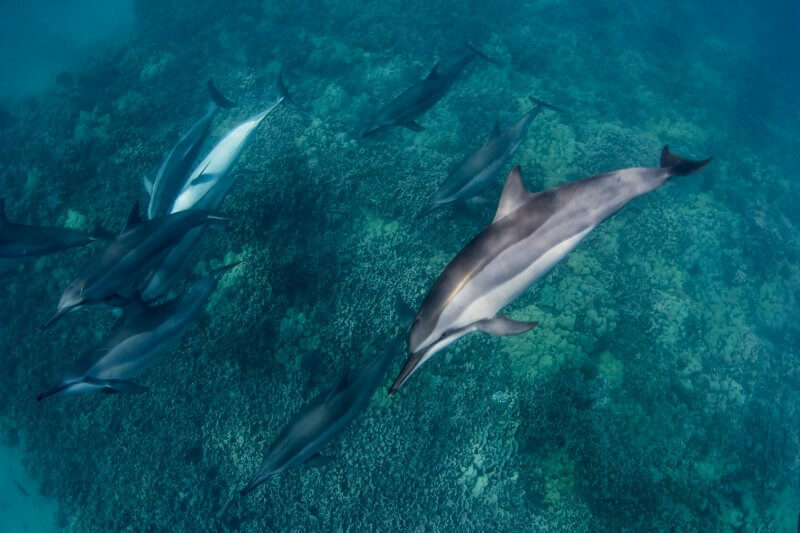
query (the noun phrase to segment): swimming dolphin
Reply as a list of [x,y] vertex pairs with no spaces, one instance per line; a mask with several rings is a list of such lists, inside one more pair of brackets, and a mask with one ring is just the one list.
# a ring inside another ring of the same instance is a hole
[[68,312],[93,305],[104,304],[111,306],[123,306],[128,304],[137,287],[160,259],[190,230],[213,221],[227,220],[206,210],[193,210],[168,215],[144,222],[139,218],[137,201],[122,232],[108,247],[87,262],[76,277],[63,292],[56,313],[43,327],[48,327]]
[[470,242],[446,267],[425,298],[412,325],[408,338],[408,359],[389,391],[392,395],[416,370],[436,353],[467,333],[477,330],[494,335],[514,335],[523,333],[535,327],[538,322],[521,322],[496,314],[505,306],[546,273],[569,252],[597,225],[614,214],[631,200],[658,188],[674,176],[683,176],[698,171],[712,159],[693,161],[673,155],[665,145],[662,152],[660,168],[627,168],[587,178],[538,193],[529,193],[523,187],[518,166],[508,175],[493,223]]
[[[218,210],[230,188],[241,173],[231,173],[257,126],[278,106],[282,103],[291,107],[297,107],[285,89],[282,71],[277,82],[277,97],[274,103],[268,108],[238,125],[225,135],[194,171],[169,211],[175,213],[191,208]],[[155,268],[142,287],[141,293],[145,301],[150,301],[164,295],[168,289],[182,273],[189,256],[204,233],[205,228],[197,228],[187,233],[173,248],[159,265]]]
[[85,356],[83,361],[76,366],[76,370],[68,373],[57,386],[37,396],[37,402],[52,396],[63,396],[90,392],[100,390],[106,393],[139,393],[147,391],[144,387],[130,381],[135,376],[155,363],[159,358],[177,344],[190,326],[202,311],[209,297],[215,289],[221,276],[237,264],[231,264],[214,271],[207,277],[197,282],[182,296],[157,306],[150,307],[137,297],[127,306],[118,324],[109,336]]
[[145,186],[150,197],[147,213],[148,219],[167,214],[184,184],[191,167],[210,132],[212,120],[218,109],[235,107],[235,104],[223,96],[213,84],[211,80],[207,81],[207,89],[212,100],[206,112],[175,145],[162,163],[159,169],[154,182],[144,178]]
[[462,160],[451,172],[436,192],[431,203],[418,217],[418,219],[446,205],[465,201],[478,195],[488,188],[495,177],[506,164],[520,145],[530,125],[543,109],[562,111],[557,108],[533,97],[529,97],[534,107],[515,124],[504,131],[500,131],[499,122],[496,122],[486,142]]
[[321,466],[328,463],[332,458],[321,455],[319,451],[340,434],[366,406],[383,379],[393,356],[399,350],[404,334],[395,337],[386,349],[360,370],[350,370],[340,380],[333,389],[317,397],[299,411],[279,435],[269,449],[260,467],[247,486],[240,491],[240,495],[245,495],[254,490],[268,479],[296,466]]
[[71,248],[87,245],[95,240],[94,236],[85,232],[68,228],[32,226],[12,223],[8,219],[5,213],[5,199],[0,197],[0,273],[8,271],[29,260]]
[[400,94],[379,112],[378,116],[370,128],[362,133],[362,137],[367,137],[384,128],[394,126],[403,126],[415,132],[424,131],[423,127],[417,123],[416,119],[430,109],[445,96],[462,72],[477,56],[489,61],[494,62],[480,51],[468,44],[471,53],[464,57],[451,67],[442,73],[438,71],[439,63],[436,64],[425,79],[412,85]]

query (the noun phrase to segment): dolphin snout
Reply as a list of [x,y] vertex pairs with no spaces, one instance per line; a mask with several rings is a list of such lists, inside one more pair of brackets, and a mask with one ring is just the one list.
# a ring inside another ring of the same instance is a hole
[[410,353],[399,375],[389,389],[388,394],[393,395],[409,378],[420,366],[424,352],[425,351]]

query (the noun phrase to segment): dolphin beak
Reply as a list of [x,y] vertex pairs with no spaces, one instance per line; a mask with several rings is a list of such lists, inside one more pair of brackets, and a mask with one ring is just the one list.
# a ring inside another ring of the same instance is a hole
[[56,322],[63,316],[73,309],[74,305],[69,307],[61,308],[56,312],[54,316],[49,319],[45,324],[41,326],[40,330],[46,330]]
[[409,354],[405,364],[400,373],[389,389],[388,394],[393,395],[410,377],[420,366],[425,350]]

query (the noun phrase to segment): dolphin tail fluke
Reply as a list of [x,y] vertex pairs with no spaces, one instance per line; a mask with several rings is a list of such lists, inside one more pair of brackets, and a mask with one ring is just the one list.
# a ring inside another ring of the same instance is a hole
[[227,109],[233,108],[237,106],[237,104],[223,96],[213,83],[210,78],[207,83],[207,89],[211,99],[217,107]]
[[420,220],[428,216],[432,213],[438,210],[442,207],[442,204],[431,204],[415,216],[415,220]]
[[562,109],[547,103],[533,96],[529,96],[529,100],[538,108],[548,109],[559,113],[566,114],[566,111]]
[[669,169],[672,176],[684,176],[698,171],[707,165],[712,159],[712,157],[702,160],[690,160],[674,154],[670,152],[669,148],[666,144],[662,150],[660,162],[660,167]]
[[288,107],[303,113],[303,112],[291,96],[288,91],[285,85],[284,80],[284,69],[281,69],[278,78],[276,82],[276,87],[279,99]]
[[496,64],[500,64],[500,62],[491,58],[484,53],[469,42],[464,43],[468,49],[475,55],[490,63]]

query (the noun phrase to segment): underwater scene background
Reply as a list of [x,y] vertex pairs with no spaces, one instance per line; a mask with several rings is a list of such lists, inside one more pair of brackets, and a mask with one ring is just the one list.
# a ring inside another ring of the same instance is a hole
[[[141,177],[154,175],[164,156],[208,104],[204,84],[209,78],[239,106],[216,116],[211,141],[274,101],[274,82],[283,67],[287,87],[302,110],[280,107],[265,119],[237,168],[250,170],[239,178],[221,209],[231,223],[206,235],[177,293],[216,266],[244,260],[221,280],[204,313],[177,347],[138,379],[150,391],[140,395],[84,395],[38,403],[33,398],[110,329],[116,317],[102,312],[74,313],[46,332],[39,329],[54,310],[59,294],[98,245],[42,258],[0,281],[0,414],[5,460],[0,500],[3,530],[48,530],[35,519],[52,514],[53,528],[71,531],[398,531],[794,531],[800,509],[800,371],[797,316],[800,281],[799,79],[800,11],[797,2],[587,1],[216,1],[138,0],[118,7],[132,16],[131,27],[49,70],[47,87],[6,89],[0,117],[0,189],[10,219],[27,223],[118,231],[135,200],[145,200]],[[599,172],[633,166],[655,166],[663,144],[688,157],[715,157],[701,174],[677,179],[633,203],[592,232],[582,244],[508,308],[515,319],[541,321],[534,331],[511,338],[469,334],[433,359],[394,397],[385,392],[405,357],[401,351],[367,409],[324,453],[336,458],[324,467],[295,469],[267,481],[257,492],[226,505],[256,470],[268,445],[303,404],[384,348],[401,327],[397,298],[417,306],[445,265],[492,219],[502,178],[492,187],[493,201],[415,218],[455,163],[484,142],[497,118],[505,128],[530,109],[530,94],[569,111],[539,115],[514,157],[529,190],[538,191]],[[465,54],[468,41],[499,62],[474,61],[443,100],[419,120],[426,130],[391,129],[364,140],[360,135],[378,109],[440,62],[449,66]],[[24,46],[1,54],[24,66]]]

